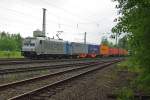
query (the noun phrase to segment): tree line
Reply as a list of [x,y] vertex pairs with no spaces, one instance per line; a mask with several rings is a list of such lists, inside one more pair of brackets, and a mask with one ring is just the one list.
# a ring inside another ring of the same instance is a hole
[[[104,38],[102,39],[101,44],[104,44],[109,46],[109,47],[122,48],[128,50],[129,48],[128,47],[128,43],[127,36],[125,36],[123,37],[118,39],[117,45],[116,43],[114,44],[111,42],[107,40],[109,39]],[[113,39],[117,38],[115,37],[113,38],[111,39]]]
[[139,66],[139,67],[141,71],[139,78],[137,79],[138,89],[144,89],[148,91],[150,91],[150,53],[150,0],[113,0],[118,2],[118,6],[117,4],[116,7],[121,16],[115,19],[116,22],[117,20],[117,24],[112,30],[112,32],[119,34],[122,33],[127,33],[128,35],[128,37],[129,47],[132,52],[132,56],[134,63],[135,61],[134,65]]
[[19,33],[17,34],[11,34],[7,32],[0,32],[0,51],[21,51],[22,39],[22,38]]

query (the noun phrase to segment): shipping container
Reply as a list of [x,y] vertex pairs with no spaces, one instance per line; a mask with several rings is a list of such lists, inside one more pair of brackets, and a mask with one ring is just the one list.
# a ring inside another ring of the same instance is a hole
[[118,49],[118,56],[122,55],[121,54],[121,51],[119,47]]
[[118,54],[118,49],[117,48],[113,48],[113,56],[117,56]]
[[121,56],[125,55],[124,54],[124,52],[122,48],[121,49]]
[[88,47],[88,57],[92,57],[93,58],[99,55],[99,45],[93,45],[89,44]]
[[128,51],[126,50],[123,51],[125,56],[128,55]]
[[70,54],[73,55],[78,55],[82,57],[85,57],[88,53],[88,45],[83,43],[77,43],[73,42],[70,44],[70,47],[69,51],[70,49]]
[[109,48],[109,55],[112,56],[113,54],[112,48]]
[[109,54],[110,56],[114,56],[115,55],[114,52],[114,48],[109,48]]
[[106,45],[102,44],[98,47],[100,47],[100,50],[99,51],[101,56],[109,56],[109,47]]
[[117,51],[116,55],[120,56],[124,56],[128,54],[126,50],[121,48],[117,48],[116,53]]
[[121,48],[117,49],[119,50],[119,54],[117,55],[122,56],[123,54],[123,49]]
[[118,54],[118,49],[116,48],[109,48],[109,55],[112,56],[117,56]]
[[114,48],[114,55],[117,56],[118,56],[119,53],[118,48]]
[[65,49],[65,53],[68,55],[70,55],[70,42],[66,41],[64,45]]

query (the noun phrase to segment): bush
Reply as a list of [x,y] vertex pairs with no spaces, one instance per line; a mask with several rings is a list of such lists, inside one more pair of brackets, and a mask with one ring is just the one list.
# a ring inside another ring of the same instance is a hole
[[0,51],[0,58],[23,58],[23,56],[21,56],[21,52],[17,51]]
[[126,87],[125,87],[121,89],[118,97],[117,100],[134,100],[134,98],[133,91],[130,89]]
[[0,32],[0,51],[20,51],[21,49],[22,42],[22,38],[21,38],[20,34],[11,34],[3,32]]
[[118,65],[118,70],[127,70],[131,72],[136,72],[137,73],[141,72],[141,70],[138,64],[135,62],[134,61],[132,58],[129,58],[128,60],[118,63],[117,67]]

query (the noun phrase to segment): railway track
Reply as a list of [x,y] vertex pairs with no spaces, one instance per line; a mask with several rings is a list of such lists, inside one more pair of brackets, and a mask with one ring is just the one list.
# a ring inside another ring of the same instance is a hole
[[3,61],[15,61],[26,60],[25,58],[0,58],[0,62]]
[[64,64],[50,65],[39,66],[33,67],[26,67],[14,68],[0,69],[0,75],[10,74],[17,73],[25,72],[34,71],[44,70],[51,69],[57,69],[55,68],[59,69],[57,68],[62,68],[74,66],[82,65],[94,63],[96,62],[84,62],[82,63],[78,63]]
[[[15,60],[11,59],[13,60],[7,59],[9,60],[2,60],[1,58],[0,63],[0,65],[11,65],[22,64],[26,64],[39,63],[45,63],[56,62],[60,62],[73,61],[81,61],[92,60],[94,59],[88,58],[74,59],[55,59],[41,60],[35,60],[25,59],[21,58],[23,59],[18,60],[20,59],[16,60],[15,58]],[[93,60],[97,60],[101,58],[96,58]]]
[[[60,62],[75,61],[81,61],[96,60],[101,60],[99,59],[105,60],[109,59],[110,60],[116,58],[114,57],[107,57],[105,58],[85,58],[71,59],[44,59],[46,60],[42,59],[35,60],[31,59],[20,58],[12,59],[0,59],[0,66],[5,65],[10,65],[25,64],[40,63],[47,63],[56,62]],[[118,58],[120,57],[115,57]]]
[[[49,88],[50,89],[66,82],[75,78],[93,71],[104,68],[108,66],[117,62],[122,61],[120,60],[112,60],[114,61],[104,62],[97,62],[84,65],[78,66],[76,68],[68,69],[64,71],[57,72],[55,73],[42,76],[29,79],[24,80],[11,83],[3,85],[0,86],[0,96],[1,100],[30,100],[38,97],[39,99],[37,100],[41,100],[41,98],[40,94],[44,91],[47,93],[47,89]],[[50,96],[51,94],[52,93],[48,93]]]

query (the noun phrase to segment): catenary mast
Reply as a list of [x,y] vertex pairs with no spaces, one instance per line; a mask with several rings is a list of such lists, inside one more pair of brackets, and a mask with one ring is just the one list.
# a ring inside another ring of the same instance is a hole
[[46,10],[47,9],[43,8],[43,22],[42,27],[42,31],[44,38],[46,35]]

